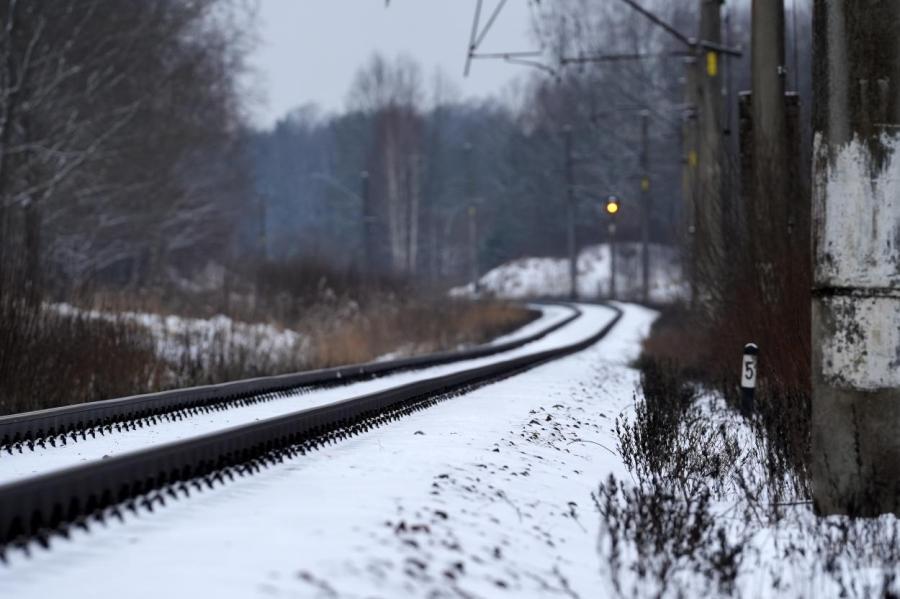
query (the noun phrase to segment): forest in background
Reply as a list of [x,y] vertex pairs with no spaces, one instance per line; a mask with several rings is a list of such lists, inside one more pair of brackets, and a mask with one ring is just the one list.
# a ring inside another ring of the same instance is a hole
[[[0,83],[0,279],[37,297],[48,292],[62,298],[76,288],[108,286],[127,289],[217,287],[225,292],[254,282],[253,262],[309,259],[380,276],[403,277],[427,284],[453,285],[506,260],[525,255],[561,255],[565,249],[566,170],[565,127],[573,128],[572,160],[579,246],[596,243],[606,236],[599,203],[611,192],[622,198],[620,239],[636,240],[639,229],[641,111],[649,111],[649,172],[652,185],[651,240],[677,244],[683,226],[681,126],[690,115],[685,105],[683,58],[665,55],[677,48],[665,32],[619,3],[572,0],[543,6],[534,18],[534,39],[548,54],[542,69],[524,69],[521,81],[497,99],[464,100],[444,73],[425,73],[414,57],[373,56],[359,69],[342,113],[325,113],[313,106],[298,107],[266,132],[247,127],[246,109],[253,90],[243,88],[246,54],[252,47],[253,3],[236,0],[129,2],[130,10],[111,10],[112,0],[55,0],[40,3],[0,2],[4,29]],[[789,14],[789,85],[809,98],[809,11],[802,1],[797,18]],[[696,29],[696,6],[650,1],[661,17],[687,33]],[[749,5],[729,4],[728,42],[748,48]],[[738,92],[749,87],[749,57],[731,60],[725,93],[735,106]],[[732,146],[732,180],[737,188],[737,109],[728,111],[725,133]],[[629,53],[660,56],[647,60],[590,62],[591,56]]]
[[[426,73],[412,56],[373,56],[361,65],[348,92],[345,111],[327,114],[313,106],[299,107],[265,132],[248,126],[247,110],[256,90],[246,88],[246,58],[253,45],[254,2],[242,0],[50,0],[42,2],[1,1],[0,80],[0,359],[8,381],[22,380],[15,372],[47,370],[43,360],[60,363],[49,348],[75,345],[80,355],[105,356],[109,347],[133,345],[130,327],[109,336],[111,324],[83,324],[44,308],[62,302],[114,312],[139,311],[207,318],[221,312],[239,321],[264,322],[287,328],[311,326],[311,321],[348,325],[347,338],[364,339],[390,305],[401,323],[403,310],[421,311],[421,303],[445,306],[444,292],[508,260],[527,255],[563,255],[567,249],[566,208],[570,189],[576,201],[576,240],[580,248],[606,239],[601,203],[611,192],[622,198],[618,239],[640,240],[641,123],[647,113],[650,240],[684,250],[686,221],[682,182],[686,161],[684,128],[695,116],[686,100],[683,48],[659,27],[621,3],[579,0],[541,4],[532,22],[534,41],[545,53],[534,69],[523,68],[521,80],[499,97],[483,100],[464,99],[445,73]],[[95,398],[166,385],[206,382],[313,365],[316,361],[231,366],[184,365],[161,375],[137,357],[130,375],[114,384],[101,381],[102,358],[82,367],[83,397]],[[740,195],[738,92],[750,87],[749,55],[725,61],[726,193]],[[799,89],[804,135],[808,138],[810,34],[808,2],[798,2],[797,15],[788,15],[788,87]],[[649,2],[645,5],[683,32],[695,32],[698,15],[694,4]],[[749,3],[728,3],[727,43],[749,47]],[[412,325],[395,340],[382,339],[364,353],[349,347],[343,359],[367,359],[394,346],[427,346]],[[483,330],[453,336],[454,322],[435,334],[449,344],[484,339]],[[717,300],[725,306],[741,288],[723,279]],[[523,319],[501,310],[493,314],[508,326]],[[640,54],[641,61],[614,58]]]
[[[443,72],[425,73],[411,56],[373,56],[358,72],[343,113],[329,115],[312,105],[297,108],[269,130],[251,134],[249,145],[258,210],[255,219],[245,224],[245,248],[275,261],[290,255],[310,255],[373,272],[408,275],[422,282],[459,283],[498,264],[523,255],[563,255],[566,250],[566,126],[572,128],[572,161],[579,247],[606,240],[606,224],[600,206],[610,193],[621,197],[620,239],[639,239],[641,112],[649,111],[649,176],[652,186],[651,239],[657,243],[681,244],[685,224],[682,171],[686,159],[682,141],[684,121],[692,117],[684,96],[685,73],[678,46],[665,31],[619,3],[574,1],[546,4],[536,16],[534,38],[548,54],[540,69],[524,69],[522,79],[501,97],[479,101],[464,100]],[[809,6],[803,1],[789,17],[789,88],[799,90],[806,138],[811,95]],[[731,108],[725,116],[729,193],[740,194],[738,92],[750,88],[749,55],[730,60],[722,98]],[[686,33],[696,30],[697,13],[694,4],[649,2],[658,15]],[[729,44],[749,48],[749,3],[729,3],[727,25]],[[638,54],[651,59],[591,61],[591,57]],[[469,209],[475,211],[475,236],[469,231]]]
[[228,252],[245,196],[247,171],[233,166],[241,163],[240,143],[245,115],[239,79],[249,41],[242,30],[249,8],[239,2],[219,0],[141,2],[108,0],[52,0],[45,2],[3,1],[0,5],[4,34],[0,40],[0,233],[0,285],[37,301],[45,293],[63,294],[75,287],[101,283],[135,288],[168,283],[174,270]]

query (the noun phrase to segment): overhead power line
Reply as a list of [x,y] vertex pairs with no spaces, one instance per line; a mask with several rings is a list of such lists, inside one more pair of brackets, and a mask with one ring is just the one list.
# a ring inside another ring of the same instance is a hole
[[[583,55],[572,57],[562,56],[559,61],[559,66],[563,67],[572,64],[615,62],[650,59],[664,57],[677,57],[694,56],[699,49],[739,57],[743,54],[741,49],[706,40],[698,40],[688,37],[663,19],[634,0],[620,0],[632,9],[685,45],[688,49],[656,53],[617,53],[594,55]],[[483,0],[477,0],[464,70],[464,76],[468,77],[473,59],[498,59],[514,64],[540,69],[558,77],[557,69],[542,62],[533,59],[545,55],[543,50],[511,52],[478,53],[479,48],[500,15],[508,0],[499,0],[483,28],[479,27],[483,6]]]

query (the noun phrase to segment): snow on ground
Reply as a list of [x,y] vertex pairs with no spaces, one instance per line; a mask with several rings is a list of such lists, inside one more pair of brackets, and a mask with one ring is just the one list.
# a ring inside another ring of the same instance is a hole
[[563,596],[600,597],[608,595],[596,549],[599,521],[590,494],[608,474],[628,476],[615,452],[614,418],[630,408],[638,373],[628,367],[656,314],[648,309],[626,305],[624,318],[605,340],[582,352],[444,402],[366,434],[156,510],[72,534],[72,540],[56,542],[50,552],[36,551],[31,559],[17,552],[0,578],[0,596],[22,599],[53,596],[130,597],[190,596],[233,597],[532,597]]
[[[349,398],[371,393],[395,386],[480,366],[572,343],[596,332],[613,317],[613,311],[603,306],[584,306],[581,318],[541,339],[511,351],[481,358],[399,373],[340,386],[298,391],[290,395],[251,405],[233,407],[227,410],[199,414],[174,421],[161,421],[157,424],[140,427],[135,430],[91,437],[64,445],[50,446],[0,456],[0,484],[130,451],[196,436]],[[548,306],[545,315],[539,319],[547,327],[572,313],[569,309],[559,306]],[[506,340],[513,340],[534,332],[531,328],[524,328],[512,334]]]
[[301,355],[308,350],[308,339],[302,334],[292,330],[279,328],[269,324],[240,322],[223,315],[217,315],[209,319],[201,319],[141,312],[106,312],[94,310],[83,310],[66,303],[52,304],[51,309],[63,315],[77,316],[138,324],[148,330],[155,342],[157,355],[172,363],[180,363],[186,360],[197,361],[209,356],[217,356],[224,352],[250,352],[268,356],[276,363],[280,357]]
[[[570,289],[568,260],[563,258],[529,257],[515,260],[495,268],[481,277],[479,285],[483,293],[502,298],[517,299],[533,297],[566,297]],[[687,292],[676,250],[672,247],[653,244],[650,248],[650,300],[659,303],[669,303],[686,296]],[[608,296],[610,291],[611,257],[608,244],[585,247],[578,257],[578,292],[583,297]],[[621,243],[616,246],[617,267],[616,284],[618,298],[639,299],[641,286],[641,245],[636,243]],[[473,296],[472,284],[450,290],[452,296]]]

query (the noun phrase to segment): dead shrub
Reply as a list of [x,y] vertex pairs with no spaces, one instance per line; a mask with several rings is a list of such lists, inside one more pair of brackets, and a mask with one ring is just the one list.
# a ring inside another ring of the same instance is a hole
[[480,302],[434,298],[428,301],[401,299],[392,296],[378,302],[370,300],[367,306],[358,308],[337,323],[332,320],[319,320],[310,324],[312,354],[307,366],[317,368],[374,360],[387,354],[401,357],[454,349],[464,346],[482,343],[522,326],[535,318],[537,313],[513,304],[492,301]]
[[165,316],[174,307],[184,307],[188,316],[211,317],[223,306],[221,294],[197,293],[194,303],[184,290],[167,295],[158,290],[84,290],[74,295],[81,310],[66,314],[47,305],[23,300],[21,281],[11,278],[0,282],[0,413],[13,413],[155,391],[374,360],[385,355],[409,356],[481,343],[523,325],[537,316],[535,312],[509,303],[455,300],[418,291],[399,281],[361,279],[357,274],[327,268],[317,263],[295,262],[285,265],[263,265],[260,285],[267,295],[253,296],[251,285],[243,287],[244,299],[238,300],[240,286],[233,287],[230,316],[247,316],[246,322],[276,322],[301,333],[304,345],[278,354],[261,350],[265,339],[237,339],[233,331],[219,331],[201,344],[188,333],[172,333],[165,343],[183,345],[175,357],[159,355],[155,334],[122,313],[148,310]]
[[14,413],[146,392],[159,388],[163,383],[167,365],[156,356],[153,341],[140,326],[121,321],[102,321],[81,316],[65,316],[29,306],[20,301],[6,297],[0,299],[0,413]]

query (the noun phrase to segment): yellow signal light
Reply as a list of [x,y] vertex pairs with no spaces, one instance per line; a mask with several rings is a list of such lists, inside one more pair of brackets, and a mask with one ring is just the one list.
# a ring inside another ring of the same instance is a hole
[[619,210],[619,204],[618,200],[614,198],[610,198],[607,202],[605,208],[607,213],[611,215],[617,214]]

